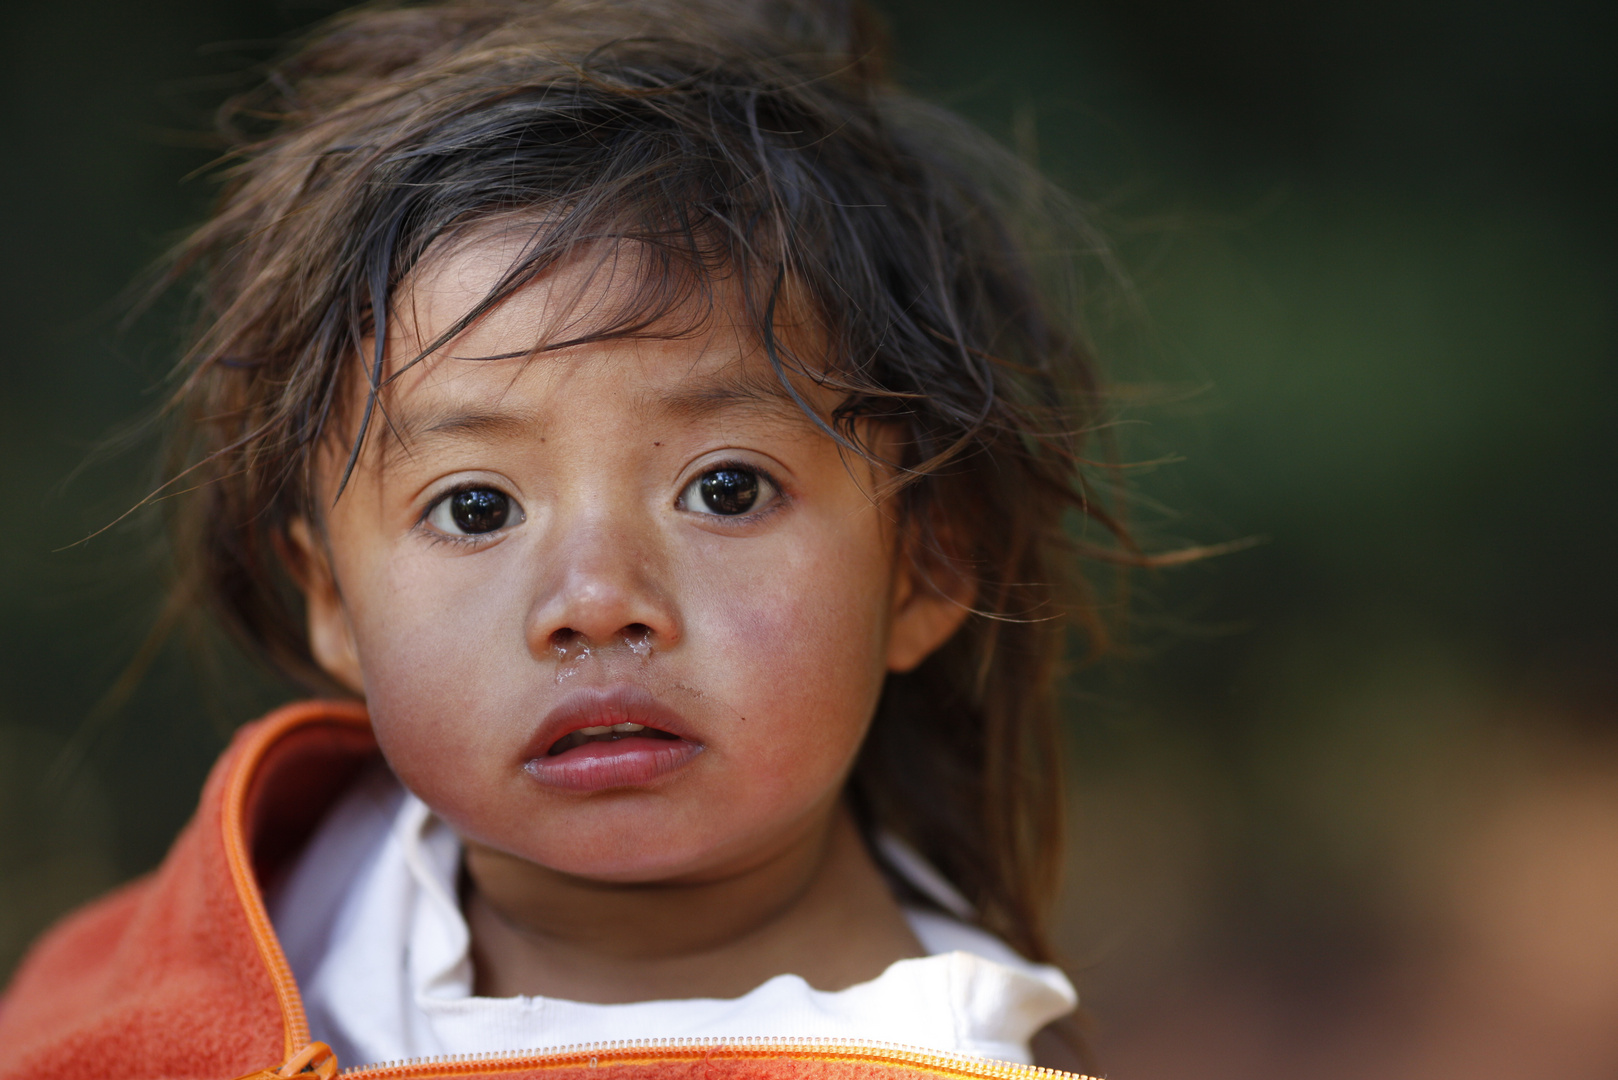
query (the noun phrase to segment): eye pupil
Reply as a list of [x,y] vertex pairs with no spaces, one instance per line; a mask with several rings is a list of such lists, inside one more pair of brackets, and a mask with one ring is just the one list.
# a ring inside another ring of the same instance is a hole
[[509,519],[511,506],[509,497],[502,493],[491,489],[474,489],[455,493],[450,499],[450,514],[457,527],[467,534],[487,533],[501,528]]
[[740,469],[720,469],[704,474],[699,483],[699,491],[704,503],[716,514],[727,515],[736,515],[744,513],[751,509],[757,500],[759,492],[759,480],[755,474]]

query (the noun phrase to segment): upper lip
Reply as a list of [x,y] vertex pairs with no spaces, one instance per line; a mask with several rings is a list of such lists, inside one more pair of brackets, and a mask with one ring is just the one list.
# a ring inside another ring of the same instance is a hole
[[663,704],[648,690],[633,684],[604,688],[580,687],[569,692],[548,712],[525,747],[524,760],[543,757],[556,742],[578,729],[628,722],[644,725],[693,742],[697,742],[689,722],[676,711]]

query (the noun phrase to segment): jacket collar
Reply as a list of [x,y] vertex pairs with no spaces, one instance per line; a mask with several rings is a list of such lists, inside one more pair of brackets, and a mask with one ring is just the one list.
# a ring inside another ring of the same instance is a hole
[[309,1029],[298,989],[265,907],[263,888],[302,846],[331,805],[378,752],[364,706],[356,702],[312,701],[285,706],[242,730],[215,769],[219,779],[218,824],[221,846],[240,910],[273,989],[283,1019],[284,1058],[289,1059],[309,1042]]

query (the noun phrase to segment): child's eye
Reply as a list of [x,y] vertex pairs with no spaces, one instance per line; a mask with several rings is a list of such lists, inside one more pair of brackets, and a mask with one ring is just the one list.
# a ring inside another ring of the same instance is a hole
[[741,466],[727,465],[707,471],[694,479],[682,492],[679,501],[680,508],[697,513],[725,516],[736,516],[745,514],[767,503],[775,492],[774,483],[758,472]]
[[522,520],[521,511],[510,497],[496,488],[477,487],[454,492],[442,498],[429,509],[427,522],[441,532],[453,535],[479,535],[493,532]]

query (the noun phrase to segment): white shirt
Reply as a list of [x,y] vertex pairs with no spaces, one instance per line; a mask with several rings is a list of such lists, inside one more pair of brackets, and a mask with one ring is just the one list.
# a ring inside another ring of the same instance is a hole
[[[541,997],[490,998],[474,996],[469,930],[455,897],[461,842],[445,824],[383,768],[368,774],[332,809],[269,902],[271,918],[303,995],[313,1037],[332,1046],[344,1068],[410,1057],[555,1048],[573,1044],[643,1038],[842,1038],[887,1042],[1028,1064],[1028,1040],[1039,1028],[1076,1007],[1077,994],[1059,969],[1026,961],[996,938],[955,918],[907,907],[904,915],[929,956],[897,961],[871,981],[833,992],[816,990],[795,974],[777,975],[741,997],[596,1004]],[[943,881],[923,863],[918,888],[935,893]]]

